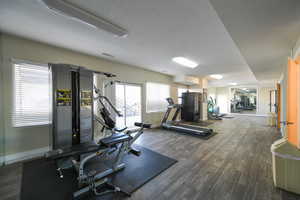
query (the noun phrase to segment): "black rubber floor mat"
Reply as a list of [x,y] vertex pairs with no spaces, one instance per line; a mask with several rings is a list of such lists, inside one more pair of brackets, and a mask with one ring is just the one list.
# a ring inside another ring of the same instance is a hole
[[[63,179],[59,178],[56,169],[55,163],[52,161],[48,161],[43,159],[23,163],[23,172],[21,192],[21,200],[65,200],[72,199],[72,194],[76,189],[77,183],[75,174],[73,170],[65,170]],[[113,184],[121,188],[121,190],[129,194],[131,194],[146,183],[177,162],[178,161],[143,147],[135,145],[137,149],[141,150],[142,154],[138,157],[131,154],[125,156],[124,161],[126,166],[125,169],[109,177],[109,181]],[[98,197],[96,197],[90,194],[79,199],[93,199],[97,200],[122,199],[126,196],[122,193],[116,193]],[[90,165],[102,165],[99,161],[94,162]]]

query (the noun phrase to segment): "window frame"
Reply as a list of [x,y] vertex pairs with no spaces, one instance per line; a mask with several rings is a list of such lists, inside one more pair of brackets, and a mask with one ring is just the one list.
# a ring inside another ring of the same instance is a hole
[[[43,63],[39,63],[20,59],[12,58],[10,59],[11,67],[11,78],[12,85],[11,83],[12,90],[11,97],[12,101],[11,110],[11,126],[14,128],[22,128],[41,127],[48,126],[52,124],[52,108],[53,104],[52,99],[52,76],[51,69],[48,64]],[[49,81],[50,79],[49,86],[49,98],[50,96],[49,103],[49,121],[44,123],[28,124],[27,126],[26,124],[22,125],[17,125],[14,118],[15,118],[16,108],[16,90],[15,71],[16,66],[14,65],[22,65],[20,64],[35,65],[41,67],[43,67],[48,68],[49,72]]]

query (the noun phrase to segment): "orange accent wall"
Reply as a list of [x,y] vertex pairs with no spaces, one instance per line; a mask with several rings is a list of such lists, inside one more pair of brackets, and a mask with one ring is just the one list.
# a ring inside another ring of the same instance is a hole
[[297,62],[289,58],[288,63],[288,73],[287,94],[287,122],[292,123],[292,124],[287,125],[288,141],[295,146],[299,147],[299,142],[298,137],[299,125],[298,121],[299,121],[298,111],[299,99],[299,88],[300,90],[299,84],[300,80],[299,82],[300,75],[299,77],[300,68]]

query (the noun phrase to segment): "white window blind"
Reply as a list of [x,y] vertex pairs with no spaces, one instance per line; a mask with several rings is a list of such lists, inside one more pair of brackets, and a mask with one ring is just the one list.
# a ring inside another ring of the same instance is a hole
[[154,83],[148,82],[146,85],[146,110],[148,113],[151,112],[158,112],[165,111],[167,107],[168,103],[167,103],[166,99],[170,97],[170,86],[165,84]]
[[40,65],[29,64],[21,62],[19,63],[14,63],[13,66],[14,71],[13,75],[14,87],[14,92],[13,97],[14,102],[12,119],[13,127],[17,127],[32,126],[50,124],[51,122],[51,73],[49,67]]

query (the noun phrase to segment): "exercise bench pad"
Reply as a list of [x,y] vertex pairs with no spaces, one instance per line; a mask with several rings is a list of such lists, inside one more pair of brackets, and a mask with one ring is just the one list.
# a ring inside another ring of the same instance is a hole
[[132,138],[131,136],[123,133],[116,133],[111,136],[104,138],[100,140],[100,144],[105,146],[108,147],[118,144],[131,140]]

